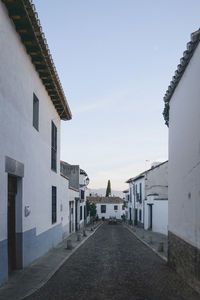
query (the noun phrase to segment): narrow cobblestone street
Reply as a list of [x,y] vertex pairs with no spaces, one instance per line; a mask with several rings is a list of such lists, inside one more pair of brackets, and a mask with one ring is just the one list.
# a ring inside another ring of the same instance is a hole
[[41,299],[50,299],[54,300],[65,299],[69,300],[74,299],[79,300],[83,299],[106,300],[132,299],[149,300],[171,300],[176,299],[195,300],[200,299],[200,296],[189,287],[180,279],[178,275],[171,271],[162,260],[136,238],[125,228],[121,224],[113,225],[104,224],[97,231],[84,245],[80,247],[50,280],[39,290],[32,295],[26,298],[26,300]]

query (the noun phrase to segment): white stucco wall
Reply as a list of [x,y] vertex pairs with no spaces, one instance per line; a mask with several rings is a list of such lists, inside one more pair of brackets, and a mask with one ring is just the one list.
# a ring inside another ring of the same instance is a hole
[[[145,177],[143,177],[139,179],[134,182],[135,186],[135,187],[134,204],[136,209],[138,210],[137,214],[137,218],[139,222],[144,223],[144,200],[146,195],[145,190]],[[141,202],[136,200],[136,184],[137,186],[137,193],[141,192],[140,191],[140,182],[142,185],[142,197]],[[139,210],[141,210],[141,221],[139,221]]]
[[148,196],[146,201],[145,199],[145,216],[144,229],[148,230],[150,225],[150,208],[148,204],[152,204],[152,231],[155,232],[161,233],[167,235],[168,233],[168,200],[163,200],[165,199],[159,200],[157,200],[155,196],[149,196]]
[[199,248],[200,248],[200,219],[199,215],[200,209],[200,186],[199,182],[200,174],[200,137],[199,133],[200,123],[200,87],[199,83],[200,71],[200,46],[199,44],[185,71],[170,101],[169,126],[169,230],[191,244]]
[[167,235],[168,231],[168,200],[156,200],[155,198],[153,209],[153,224],[152,231],[162,233],[166,235]]
[[[102,204],[96,204],[97,212],[97,213],[99,217],[100,218],[104,217],[105,219],[109,219],[109,217],[116,217],[117,219],[121,219],[121,217],[124,213],[125,215],[125,210],[122,209],[123,204],[115,203],[117,204],[104,203],[100,203]],[[101,205],[106,205],[106,213],[101,213]],[[118,210],[114,210],[114,206],[118,206]]]
[[[24,164],[25,171],[23,181],[23,212],[25,205],[30,206],[31,212],[28,217],[23,216],[22,222],[24,231],[35,228],[37,235],[60,223],[60,192],[59,188],[60,158],[60,119],[34,67],[21,42],[20,38],[16,32],[13,24],[8,17],[6,10],[1,1],[0,3],[0,87],[0,135],[1,139],[0,156],[0,240],[7,239],[7,174],[5,171],[5,156],[8,156]],[[57,174],[51,170],[51,123],[52,119],[57,127],[58,141],[57,146]],[[57,186],[57,222],[51,225],[51,186]],[[39,100],[39,132],[32,126],[33,118],[33,93],[35,93]]]
[[166,162],[148,171],[146,177],[146,193],[147,197],[149,194],[156,193],[160,195],[158,196],[167,196],[168,194],[168,162]]
[[[79,196],[79,191],[77,190],[75,190],[71,188],[69,188],[69,201],[73,201],[73,222],[74,226],[73,224],[74,230],[72,231],[75,231],[75,198],[78,198]],[[70,220],[70,217],[68,217],[68,220]]]
[[68,180],[62,176],[60,176],[60,191],[61,195],[60,204],[60,208],[61,219],[63,231],[63,237],[65,237],[69,235],[69,198],[70,200],[69,193],[70,195],[69,188],[69,180]]

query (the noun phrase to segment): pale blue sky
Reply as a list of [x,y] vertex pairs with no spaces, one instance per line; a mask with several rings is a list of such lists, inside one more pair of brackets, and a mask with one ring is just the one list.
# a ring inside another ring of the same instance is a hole
[[34,0],[39,17],[73,116],[72,121],[62,122],[61,149],[61,158],[72,164],[79,164],[88,174],[91,180],[90,187],[95,188],[105,187],[109,178],[113,189],[126,189],[124,181],[142,171],[148,166],[144,160],[159,161],[167,159],[168,131],[162,116],[163,106],[163,97],[190,37],[190,33],[199,28],[199,23],[200,0],[172,0],[168,1],[154,0]]

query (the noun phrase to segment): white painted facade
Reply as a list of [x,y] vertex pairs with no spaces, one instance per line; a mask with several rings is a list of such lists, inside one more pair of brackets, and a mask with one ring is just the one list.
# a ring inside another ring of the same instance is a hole
[[[0,192],[0,284],[8,278],[8,263],[7,240],[8,236],[7,223],[8,201],[8,174],[17,176],[17,185],[16,208],[15,214],[16,218],[16,230],[17,248],[16,267],[20,268],[24,267],[56,245],[62,240],[62,213],[60,208],[62,203],[61,196],[63,193],[60,186],[63,182],[60,179],[60,118],[42,82],[15,29],[14,25],[8,16],[6,8],[0,0],[0,108]],[[51,126],[52,120],[57,128],[57,172],[51,170]],[[39,100],[39,130],[36,130],[33,126],[33,92]],[[52,186],[56,187],[56,222],[52,225]],[[19,175],[17,174],[19,165],[24,171]],[[63,189],[67,190],[67,185]]]
[[200,174],[200,137],[199,133],[200,115],[200,87],[199,83],[200,67],[200,45],[199,43],[183,75],[170,100],[169,123],[169,231],[190,244],[200,249],[200,220],[199,216],[200,206],[200,186],[199,182]]
[[152,231],[155,232],[161,233],[167,235],[168,233],[168,199],[160,199],[159,200],[158,195],[150,195],[152,196],[147,196],[147,200],[145,202],[145,216],[144,229],[148,230],[150,227]]
[[80,229],[84,227],[85,223],[87,223],[86,218],[86,191],[87,187],[86,178],[88,178],[86,173],[81,171],[80,172],[79,183],[80,187],[79,191],[80,201]]
[[161,233],[167,235],[168,231],[168,162],[164,162],[156,165],[157,166],[148,170],[146,174],[146,189],[145,212],[145,216],[144,229],[151,229],[152,231]]
[[[117,217],[115,218],[121,220],[122,215],[126,214],[125,213],[124,206],[123,208],[123,203],[96,203],[97,213],[98,217],[101,219],[103,216],[105,219],[109,219],[111,217]],[[101,212],[101,205],[106,206],[106,212],[104,213]]]
[[156,163],[155,166],[133,178],[131,178],[126,182],[129,183],[129,200],[127,203],[126,213],[126,217],[128,222],[138,226],[144,227],[144,229],[150,229],[156,232],[167,234],[168,226],[168,185],[168,162],[163,163]]
[[134,180],[134,224],[143,227],[144,225],[144,202],[146,194],[145,185],[145,175],[142,175],[142,177],[140,176]]

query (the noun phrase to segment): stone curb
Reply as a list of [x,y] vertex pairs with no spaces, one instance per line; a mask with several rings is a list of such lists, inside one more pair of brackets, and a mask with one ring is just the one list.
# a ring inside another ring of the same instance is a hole
[[[98,226],[93,230],[95,231],[91,231],[91,233],[80,242],[75,248],[70,251],[72,252],[68,254],[53,270],[47,275],[45,279],[40,282],[37,286],[32,289],[27,293],[20,299],[22,300],[29,296],[35,292],[39,289],[46,284],[46,282],[50,280],[51,278],[60,268],[76,251],[77,250],[95,233],[103,224],[103,222],[99,223],[101,224],[96,225]],[[67,240],[69,237],[66,239]],[[94,229],[94,226],[93,227]]]
[[158,256],[163,260],[166,262],[168,262],[167,258],[166,257],[162,255],[153,248],[146,242],[142,239],[128,227],[128,226],[124,224],[123,226],[128,230],[140,241],[150,249]]

